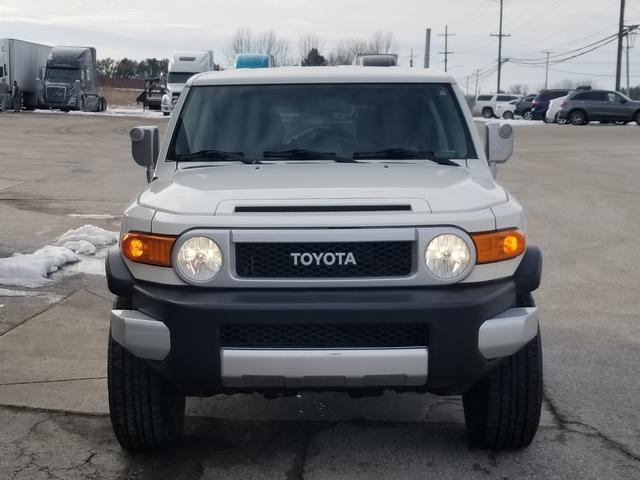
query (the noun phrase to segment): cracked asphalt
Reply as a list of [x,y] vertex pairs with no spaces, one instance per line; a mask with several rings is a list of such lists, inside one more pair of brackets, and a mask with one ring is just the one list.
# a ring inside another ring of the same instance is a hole
[[[535,295],[541,312],[545,366],[545,403],[540,431],[530,448],[519,452],[497,453],[470,448],[466,440],[460,398],[386,393],[380,398],[353,399],[334,392],[268,400],[254,394],[189,400],[184,442],[178,449],[161,455],[129,455],[120,449],[111,431],[105,392],[107,316],[112,298],[100,275],[68,275],[26,296],[0,294],[0,479],[304,479],[440,478],[447,479],[640,479],[640,276],[638,247],[640,194],[639,127],[586,126],[516,126],[516,155],[499,170],[499,179],[526,207],[529,239],[542,248],[545,262],[542,288]],[[0,256],[29,252],[51,243],[64,231],[89,223],[117,231],[122,208],[144,184],[144,172],[130,161],[127,129],[138,124],[166,124],[166,120],[53,114],[0,115]]]

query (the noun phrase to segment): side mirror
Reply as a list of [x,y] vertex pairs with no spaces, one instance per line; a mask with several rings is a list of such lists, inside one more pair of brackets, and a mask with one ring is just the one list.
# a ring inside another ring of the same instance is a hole
[[508,161],[513,152],[514,138],[512,126],[506,123],[492,122],[486,124],[485,131],[485,151],[491,171],[495,179],[497,172],[497,165]]
[[158,158],[159,148],[159,129],[155,126],[141,126],[131,129],[129,134],[131,139],[132,156],[137,164],[147,168],[147,179],[149,182]]

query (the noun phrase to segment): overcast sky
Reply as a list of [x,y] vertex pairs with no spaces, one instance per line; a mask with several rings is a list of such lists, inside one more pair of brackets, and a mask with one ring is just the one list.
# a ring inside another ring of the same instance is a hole
[[[465,88],[467,76],[478,69],[488,69],[497,57],[497,39],[488,35],[498,30],[499,0],[396,0],[392,2],[369,0],[129,0],[2,0],[0,7],[0,37],[10,37],[54,45],[79,45],[96,46],[99,57],[123,58],[166,57],[172,49],[213,49],[218,63],[226,64],[225,50],[236,27],[248,27],[256,31],[272,29],[291,42],[292,53],[297,54],[298,38],[307,33],[317,34],[323,41],[323,53],[327,53],[341,38],[368,38],[376,30],[393,31],[395,48],[403,64],[408,65],[410,50],[419,56],[417,63],[421,66],[424,47],[425,27],[433,28],[431,68],[443,69],[442,56],[437,53],[444,50],[444,39],[435,35],[444,32],[445,24],[456,37],[450,37],[449,50],[454,52],[449,61],[449,70]],[[545,50],[561,53],[589,44],[616,32],[620,0],[505,0],[504,32],[513,36],[504,40],[504,57],[539,58]],[[616,42],[595,52],[553,67],[550,74],[550,84],[569,78],[575,80],[593,79],[599,87],[612,87],[614,83]],[[507,63],[503,71],[503,89],[517,83],[527,83],[534,89],[544,84],[544,68],[523,67]],[[640,37],[631,51],[632,86],[640,84]],[[640,0],[627,0],[627,24],[640,24]],[[496,75],[491,75],[479,84],[482,91],[495,91]]]

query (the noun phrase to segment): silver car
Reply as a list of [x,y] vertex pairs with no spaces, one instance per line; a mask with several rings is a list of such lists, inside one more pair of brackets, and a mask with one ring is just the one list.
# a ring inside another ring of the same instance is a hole
[[566,120],[574,125],[585,125],[592,121],[609,122],[614,122],[618,124],[624,124],[634,121],[640,126],[640,102],[632,100],[619,92],[604,90],[578,90],[569,94],[561,104],[561,108],[557,116],[558,120]]

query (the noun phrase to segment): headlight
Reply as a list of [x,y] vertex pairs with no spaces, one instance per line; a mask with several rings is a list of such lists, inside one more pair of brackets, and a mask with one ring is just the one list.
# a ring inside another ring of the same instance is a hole
[[436,237],[429,243],[425,252],[425,262],[428,269],[432,274],[438,278],[445,280],[451,280],[460,276],[467,268],[471,260],[471,253],[467,244],[461,237],[453,234],[444,234]]
[[218,245],[212,240],[206,237],[197,236],[189,239],[182,244],[176,256],[176,267],[183,276],[188,280],[195,282],[206,282],[213,278],[220,271],[223,262],[222,253]]

